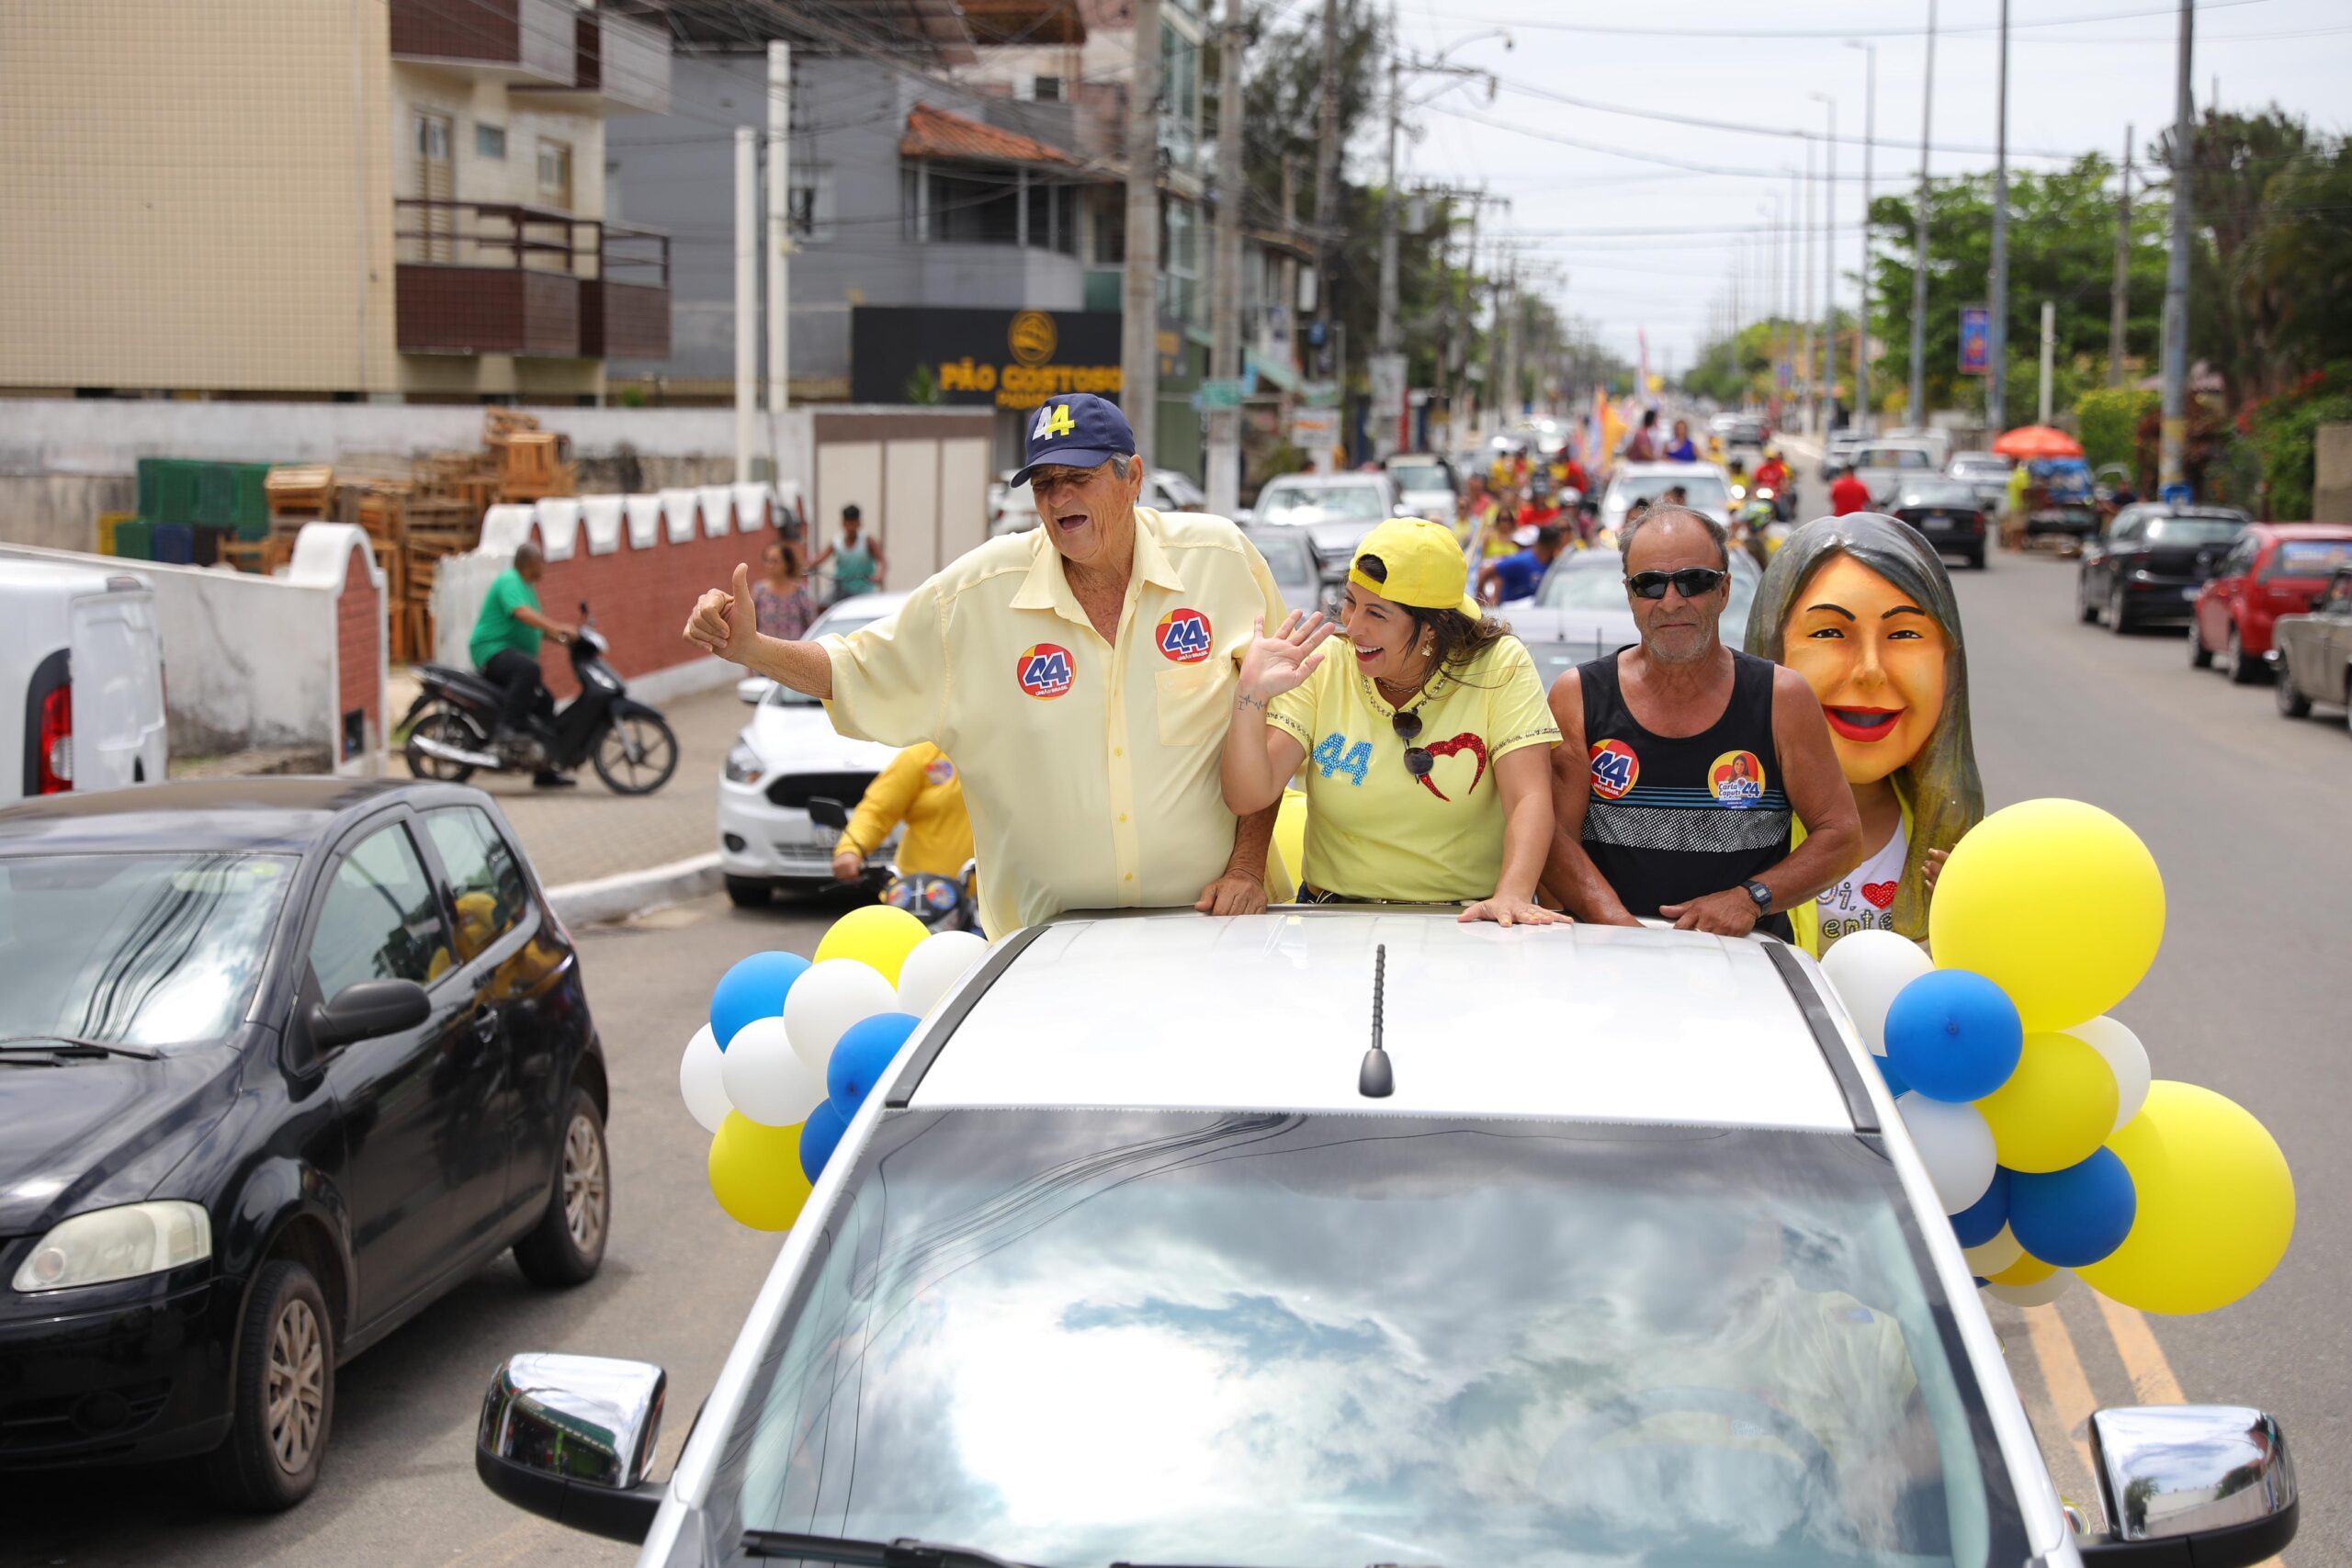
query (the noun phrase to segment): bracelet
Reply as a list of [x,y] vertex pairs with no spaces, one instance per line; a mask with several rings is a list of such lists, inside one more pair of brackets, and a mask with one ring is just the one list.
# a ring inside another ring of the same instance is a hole
[[1256,698],[1245,692],[1238,692],[1236,697],[1236,709],[1253,708],[1262,711],[1268,711],[1269,702],[1264,699]]

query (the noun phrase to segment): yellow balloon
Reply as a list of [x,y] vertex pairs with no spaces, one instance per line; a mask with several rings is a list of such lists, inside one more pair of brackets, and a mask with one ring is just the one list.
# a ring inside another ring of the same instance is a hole
[[1286,788],[1281,800],[1273,835],[1273,840],[1294,882],[1303,881],[1307,805],[1304,792],[1295,788]]
[[785,1127],[767,1127],[730,1110],[712,1141],[707,1168],[712,1190],[724,1211],[752,1229],[774,1232],[790,1229],[812,1190],[802,1170],[798,1152],[802,1122]]
[[2016,1287],[2035,1284],[2056,1272],[2056,1267],[2025,1254],[2015,1263],[2002,1271],[1984,1277],[1992,1284]]
[[2117,1252],[2075,1272],[2101,1293],[2144,1312],[2175,1314],[2206,1312],[2241,1299],[2261,1284],[2284,1257],[2296,1217],[2293,1179],[2281,1149],[2257,1120],[2229,1099],[2199,1087],[2172,1080],[2156,1080],[2140,1114],[2113,1135],[2108,1145],[2122,1161],[2136,1185],[2137,1210],[2133,1226]]
[[853,959],[875,969],[895,987],[907,953],[932,933],[922,920],[908,911],[886,905],[873,905],[853,910],[837,920],[820,942],[813,958],[819,963],[831,959]]
[[2061,1170],[2089,1157],[2109,1137],[2119,1107],[2120,1089],[2113,1070],[2097,1049],[2071,1033],[2028,1033],[2015,1073],[1999,1089],[1974,1103],[1993,1131],[1997,1163],[2012,1170],[2039,1173]]
[[1939,966],[1966,969],[1988,976],[2009,995],[2028,1032],[2065,1029],[2105,1013],[2130,993],[2152,964],[2162,938],[2165,914],[2164,885],[2151,853],[2127,825],[2097,807],[2065,799],[2038,799],[2007,807],[1986,818],[1958,842],[1939,876],[1929,915],[1930,945]]

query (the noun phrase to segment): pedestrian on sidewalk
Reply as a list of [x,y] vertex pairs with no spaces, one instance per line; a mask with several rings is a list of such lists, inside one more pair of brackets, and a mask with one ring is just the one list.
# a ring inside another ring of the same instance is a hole
[[834,581],[833,602],[880,591],[888,567],[878,538],[865,533],[860,507],[853,502],[842,507],[840,525],[842,536],[838,544],[826,546],[808,565],[811,573],[831,563]]
[[797,640],[805,636],[817,613],[806,574],[800,564],[801,549],[797,542],[782,536],[770,539],[763,555],[763,578],[752,586],[758,629],[763,635],[785,640]]
[[930,741],[956,760],[980,863],[981,925],[992,938],[1069,908],[1190,906],[1207,914],[1249,914],[1290,893],[1286,876],[1267,865],[1274,808],[1238,820],[1223,801],[1219,768],[1227,720],[1256,618],[1280,625],[1284,604],[1267,565],[1229,520],[1197,514],[1165,514],[1136,503],[1146,477],[1127,420],[1115,405],[1088,393],[1053,398],[1035,412],[1016,483],[1032,485],[1041,525],[987,541],[915,589],[898,612],[847,636],[790,642],[762,637],[754,623],[747,569],[738,567],[732,589],[705,592],[684,628],[695,644],[823,702],[842,734],[901,747]]

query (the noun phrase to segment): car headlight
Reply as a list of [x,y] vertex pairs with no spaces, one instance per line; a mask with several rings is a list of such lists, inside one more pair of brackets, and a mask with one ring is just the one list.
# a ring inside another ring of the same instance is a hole
[[18,1292],[38,1292],[136,1278],[205,1259],[212,1255],[209,1216],[202,1205],[179,1200],[135,1203],[81,1214],[61,1222],[44,1235],[15,1274],[11,1286]]
[[729,782],[745,784],[756,784],[763,775],[764,769],[759,757],[748,744],[739,740],[727,754],[723,770],[725,778]]

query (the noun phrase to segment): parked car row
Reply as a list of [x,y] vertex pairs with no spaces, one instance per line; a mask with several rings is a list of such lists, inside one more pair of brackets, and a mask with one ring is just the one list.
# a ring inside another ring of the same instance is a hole
[[2080,621],[2122,635],[2146,626],[2186,626],[2189,664],[2198,671],[2217,668],[2234,684],[2274,681],[2282,716],[2302,718],[2316,705],[2343,707],[2352,693],[2352,525],[2256,524],[2234,509],[2143,503],[2122,508],[2085,548],[2077,571],[2075,606]]

